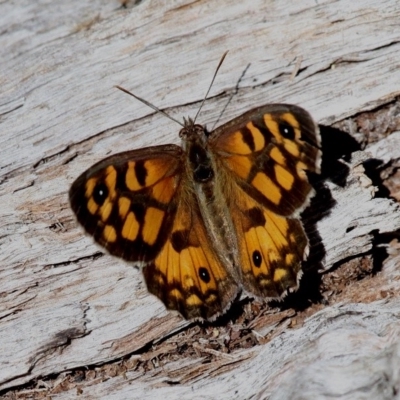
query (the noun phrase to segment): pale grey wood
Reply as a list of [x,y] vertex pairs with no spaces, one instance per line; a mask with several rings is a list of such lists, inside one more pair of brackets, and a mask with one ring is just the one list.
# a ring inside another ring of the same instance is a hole
[[[400,92],[398,66],[400,62],[399,6],[395,0],[354,2],[308,0],[292,4],[284,1],[210,2],[171,1],[167,2],[145,1],[125,11],[114,1],[72,1],[53,5],[25,0],[0,3],[0,58],[0,116],[0,193],[2,208],[0,228],[1,263],[0,276],[0,367],[0,390],[24,383],[36,377],[115,359],[136,350],[186,325],[178,316],[165,311],[163,305],[147,293],[139,272],[110,256],[92,259],[99,250],[75,223],[67,202],[67,191],[74,178],[96,161],[111,153],[152,144],[177,143],[179,127],[113,88],[115,84],[123,85],[179,118],[195,113],[223,51],[230,50],[198,121],[211,125],[216,121],[229,93],[233,92],[238,79],[250,62],[239,89],[222,117],[221,123],[257,105],[283,101],[299,104],[310,111],[318,122],[327,124],[392,101]],[[398,206],[384,199],[374,199],[372,188],[356,161],[346,189],[329,186],[339,203],[328,220],[321,221],[322,238],[327,251],[325,269],[347,256],[365,252],[371,245],[370,229],[384,232],[399,229]],[[223,381],[233,383],[226,390],[227,395],[243,384],[243,393],[265,393],[273,388],[268,380],[251,389],[252,382],[232,379],[239,371],[234,370]],[[252,373],[270,354],[267,344],[244,354],[252,359],[239,367]],[[107,390],[121,399],[133,386],[116,378],[107,382]],[[285,364],[267,363],[265,377],[281,374]],[[343,238],[343,231],[352,221],[354,211],[359,226]],[[134,382],[137,394],[146,388],[148,378],[139,378]],[[199,388],[207,383],[211,394],[215,383],[205,375],[199,381]],[[178,394],[192,387],[188,384],[179,392],[174,386],[165,392]],[[306,339],[291,342],[301,352]],[[289,348],[285,347],[278,354],[285,359]],[[387,315],[392,315],[394,308],[388,308]],[[365,305],[366,316],[372,306]],[[340,226],[332,230],[336,220]],[[385,161],[398,157],[392,154]]]
[[[352,172],[347,179],[346,187],[340,188],[331,182],[327,182],[327,186],[334,194],[335,204],[329,217],[323,219],[316,224],[325,248],[326,254],[322,271],[328,270],[337,262],[357,255],[364,254],[372,249],[373,241],[373,232],[377,227],[380,234],[397,231],[400,226],[400,208],[399,204],[389,199],[375,197],[376,188],[372,185],[372,181],[365,175],[362,163],[373,157],[369,151],[353,153]],[[394,134],[389,140],[381,142],[382,147],[386,142],[386,148],[392,147],[393,151],[388,150],[383,157],[396,156],[390,159],[400,159],[400,136]],[[374,154],[379,152],[373,148]]]
[[[396,299],[389,304],[386,300],[367,304],[338,304],[332,307],[328,307],[309,318],[301,329],[287,330],[267,344],[259,348],[240,351],[235,356],[238,360],[241,356],[245,360],[226,373],[218,374],[218,369],[230,362],[222,359],[213,362],[208,371],[209,375],[186,384],[170,386],[166,383],[169,374],[174,375],[176,381],[183,380],[191,366],[188,362],[166,366],[162,375],[154,370],[146,376],[138,378],[134,372],[91,386],[85,393],[86,399],[116,399],[135,398],[152,399],[156,398],[179,399],[230,399],[234,398],[247,399],[253,398],[258,399],[327,399],[331,398],[350,399],[392,399],[396,398],[391,391],[400,384],[398,373],[400,362],[399,340],[400,328],[398,317],[400,310],[400,300]],[[55,396],[56,400],[75,397],[73,390]]]

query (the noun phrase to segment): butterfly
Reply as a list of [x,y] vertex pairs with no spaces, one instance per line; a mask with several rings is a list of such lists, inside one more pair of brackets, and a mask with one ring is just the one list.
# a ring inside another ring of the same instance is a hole
[[308,205],[313,192],[307,173],[319,173],[321,155],[319,130],[309,113],[297,106],[286,104],[268,104],[251,110],[210,132],[189,118],[185,120],[179,134],[183,147],[174,144],[154,146],[115,154],[95,164],[76,179],[69,191],[70,203],[78,221],[89,234],[110,253],[141,267],[148,290],[162,301],[167,309],[176,310],[186,319],[211,320],[224,313],[241,292],[246,292],[259,299],[278,299],[298,288],[302,264],[309,252],[308,239],[298,214]]

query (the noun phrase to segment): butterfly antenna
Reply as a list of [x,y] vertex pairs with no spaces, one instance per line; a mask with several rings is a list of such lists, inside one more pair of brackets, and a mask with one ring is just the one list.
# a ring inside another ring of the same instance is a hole
[[206,100],[214,81],[219,70],[228,52],[227,50],[222,56],[216,69],[211,82],[207,91],[206,95],[205,95],[201,104],[198,110],[194,119],[193,123],[195,123],[196,120]]
[[245,75],[251,64],[249,63],[242,73],[237,82],[234,90],[231,94],[227,102],[223,108],[218,118],[213,125],[211,132],[214,130],[216,125],[217,125],[225,111],[229,105],[233,98],[238,92],[239,90],[239,86],[242,80]]
[[115,87],[120,90],[133,97],[140,101],[157,112],[160,113],[169,119],[175,122],[184,128],[184,124],[179,121],[168,114],[154,105],[142,98],[125,89],[120,86],[116,85]]

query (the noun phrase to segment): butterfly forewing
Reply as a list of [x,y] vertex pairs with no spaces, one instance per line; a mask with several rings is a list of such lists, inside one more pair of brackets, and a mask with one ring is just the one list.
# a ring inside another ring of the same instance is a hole
[[131,151],[114,155],[96,164],[80,176],[72,185],[69,193],[71,206],[76,215],[78,220],[88,233],[92,235],[99,244],[103,246],[112,254],[129,261],[140,262],[146,262],[155,258],[166,241],[173,222],[177,206],[176,195],[180,184],[182,173],[182,149],[174,145],[166,145]]
[[210,136],[210,147],[216,153],[219,167],[228,169],[246,192],[250,194],[253,198],[275,213],[286,216],[297,214],[303,209],[312,190],[305,171],[318,173],[320,161],[319,138],[318,128],[308,113],[300,107],[283,104],[272,104],[252,110],[216,129]]

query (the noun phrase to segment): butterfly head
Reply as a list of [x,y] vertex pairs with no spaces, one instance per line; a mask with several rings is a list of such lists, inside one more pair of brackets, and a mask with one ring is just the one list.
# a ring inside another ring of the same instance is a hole
[[184,144],[191,142],[201,142],[205,144],[209,135],[209,133],[204,125],[196,124],[190,117],[188,119],[184,118],[184,127],[180,130],[179,135],[182,140]]

